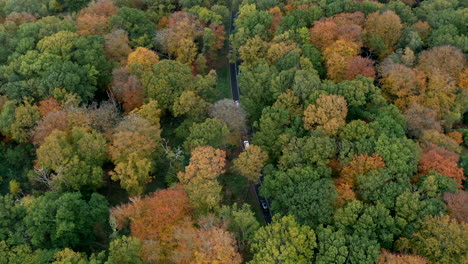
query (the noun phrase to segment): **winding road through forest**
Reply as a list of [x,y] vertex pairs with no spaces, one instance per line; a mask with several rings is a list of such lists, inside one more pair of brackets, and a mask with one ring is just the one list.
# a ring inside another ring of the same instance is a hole
[[[272,215],[270,209],[270,202],[265,198],[259,195],[259,190],[262,182],[263,176],[261,177],[260,183],[255,185],[253,189],[261,212],[264,220],[265,224],[271,223],[272,219]],[[230,88],[231,86],[232,99],[240,103],[240,91],[237,80],[237,76],[239,72],[238,67],[239,69],[239,62],[229,62]],[[231,12],[230,27],[230,34],[234,33],[235,28],[234,25],[234,21],[237,17],[237,13]],[[267,205],[267,210],[264,209],[261,202],[265,202]],[[250,130],[248,137],[251,138],[253,131],[254,130]],[[229,51],[233,50],[232,49],[229,41]]]

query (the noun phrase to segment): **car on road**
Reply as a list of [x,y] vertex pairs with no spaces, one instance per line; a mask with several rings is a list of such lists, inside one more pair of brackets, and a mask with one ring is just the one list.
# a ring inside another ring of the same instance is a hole
[[268,211],[269,210],[268,203],[267,205],[266,201],[262,201],[261,204],[261,206],[264,211]]
[[239,107],[239,105],[240,105],[238,100],[236,100],[234,101],[236,106]]
[[249,141],[245,140],[246,141],[243,141],[244,148],[248,148],[250,145]]

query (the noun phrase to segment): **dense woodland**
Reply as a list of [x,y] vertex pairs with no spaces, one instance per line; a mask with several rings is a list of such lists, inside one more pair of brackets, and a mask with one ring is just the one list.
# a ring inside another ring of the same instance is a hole
[[[141,263],[250,264],[378,264],[468,263],[468,200],[466,175],[468,170],[468,0],[96,0],[0,0],[0,264],[137,264]],[[241,93],[239,105],[232,100],[228,62],[239,64],[238,82]],[[273,221],[266,225],[253,187],[261,182],[260,195],[269,199]],[[250,140],[250,146],[244,147],[243,140]]]

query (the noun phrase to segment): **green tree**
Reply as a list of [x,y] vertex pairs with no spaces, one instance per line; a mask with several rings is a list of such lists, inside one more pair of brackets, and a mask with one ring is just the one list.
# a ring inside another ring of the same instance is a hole
[[56,130],[49,135],[41,146],[37,150],[38,163],[44,168],[53,172],[52,180],[52,184],[54,188],[65,190],[70,189],[75,190],[88,189],[95,190],[102,186],[104,173],[101,167],[106,160],[106,141],[103,135],[93,130],[79,127],[75,127],[67,132]]
[[400,249],[407,249],[412,252],[428,259],[430,263],[465,263],[468,259],[466,254],[468,245],[468,223],[459,223],[448,216],[440,216],[428,216],[421,221],[421,226],[419,230],[408,238],[401,238],[397,243],[397,247]]
[[361,120],[353,120],[347,124],[340,132],[339,136],[341,147],[339,154],[339,157],[342,163],[348,163],[352,160],[355,155],[360,155],[373,153],[375,148],[376,137],[376,133],[374,129],[372,129],[370,125],[365,122]]
[[270,225],[260,228],[254,235],[251,242],[251,246],[253,254],[253,259],[249,262],[250,264],[271,263],[294,263],[301,264],[312,263],[312,259],[314,254],[314,250],[316,246],[316,239],[315,232],[308,226],[298,224],[292,216],[287,216],[281,217],[277,215],[273,217],[273,221]]
[[41,248],[60,248],[69,247],[75,249],[84,249],[94,241],[93,226],[98,223],[103,224],[107,222],[108,214],[108,204],[105,198],[97,193],[93,193],[89,200],[85,200],[80,193],[67,193],[49,192],[38,198],[28,205],[28,212],[24,220],[28,236],[32,245]]
[[11,137],[20,143],[24,143],[28,142],[32,131],[36,124],[41,118],[38,107],[33,105],[29,101],[25,101],[22,105],[18,106],[15,110],[15,122],[11,124],[11,129],[10,131]]
[[394,219],[390,216],[390,211],[383,206],[380,202],[375,205],[367,205],[360,201],[355,200],[347,204],[342,208],[338,209],[334,217],[335,225],[338,229],[343,229],[346,233],[366,237],[371,240],[376,240],[382,247],[387,248],[391,247],[395,235],[398,231],[395,227]]
[[298,167],[306,165],[308,166],[325,165],[337,154],[337,148],[335,140],[319,130],[308,137],[298,138],[294,137],[286,144],[284,146],[282,150],[282,155],[279,160],[279,168],[285,170],[289,168]]
[[255,65],[250,68],[241,67],[241,73],[239,76],[239,87],[242,92],[241,100],[243,106],[250,116],[251,120],[258,120],[262,112],[262,109],[274,102],[274,99],[270,91],[270,84],[273,77],[277,75],[277,71],[273,66],[269,66],[267,62],[263,60],[259,60]]
[[24,242],[23,234],[24,232],[23,223],[22,221],[26,213],[26,209],[22,204],[17,204],[15,199],[13,195],[8,194],[4,196],[0,196],[0,210],[3,212],[0,216],[0,241],[4,241],[10,244],[19,244]]
[[136,237],[130,237],[124,236],[113,240],[110,244],[108,261],[107,259],[106,264],[143,264],[145,263],[140,256],[140,251],[142,246],[142,242]]
[[111,64],[106,59],[103,50],[104,41],[101,37],[95,36],[81,36],[75,33],[67,31],[61,31],[41,39],[37,44],[37,50],[29,50],[23,55],[14,57],[4,70],[4,77],[8,82],[1,87],[1,90],[11,98],[20,99],[26,96],[41,99],[51,96],[55,89],[62,88],[71,93],[75,93],[79,95],[84,102],[92,98],[98,87],[102,87],[108,83],[108,71]]
[[148,17],[148,15],[143,11],[138,9],[132,8],[124,7],[118,10],[116,15],[112,16],[109,20],[112,26],[116,29],[122,29],[128,32],[131,44],[135,48],[141,46],[150,48],[152,46],[151,42],[155,32],[155,26]]
[[310,167],[296,168],[290,169],[285,172],[277,171],[266,175],[261,190],[262,195],[271,199],[271,211],[286,215],[293,215],[299,223],[314,227],[320,224],[326,224],[330,223],[334,211],[333,204],[336,199],[336,190],[332,180],[330,178],[330,169],[323,167],[314,168]]
[[[261,117],[259,121],[254,123],[254,126],[257,130],[253,138],[253,144],[260,146],[266,151],[267,151],[269,156],[272,161],[276,160],[280,155],[283,145],[289,141],[289,137],[285,136],[287,128],[291,125],[293,121],[291,115],[285,110],[281,108],[273,107],[268,106],[268,107],[263,108]],[[302,129],[302,122],[299,123]]]
[[316,229],[318,244],[318,253],[316,259],[316,264],[327,264],[331,263],[338,264],[344,264],[348,258],[348,254],[347,237],[343,230],[334,230],[333,226],[324,227],[320,225]]
[[386,135],[381,135],[376,142],[375,151],[381,155],[386,165],[388,170],[392,173],[401,173],[407,175],[408,177],[413,175],[417,171],[417,167],[420,156],[420,149],[418,144],[406,138],[393,138]]
[[227,224],[230,231],[236,235],[236,240],[240,243],[240,247],[243,248],[247,245],[254,234],[258,229],[260,225],[257,220],[254,213],[251,209],[249,204],[245,203],[240,206],[236,203],[231,206],[223,206],[220,211],[220,215]]
[[215,148],[221,148],[225,147],[229,133],[229,129],[227,128],[226,124],[218,119],[214,118],[208,118],[202,123],[196,123],[190,127],[190,132],[189,136],[185,139],[184,146],[188,153],[197,147],[202,146],[211,146]]

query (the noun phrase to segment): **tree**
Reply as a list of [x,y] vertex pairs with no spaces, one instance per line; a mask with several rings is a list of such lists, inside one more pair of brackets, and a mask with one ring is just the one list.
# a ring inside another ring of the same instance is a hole
[[339,230],[344,231],[347,236],[347,240],[349,253],[348,257],[351,263],[374,263],[378,260],[381,247],[387,248],[392,246],[394,236],[397,232],[394,221],[390,214],[390,211],[380,203],[371,206],[367,206],[360,201],[353,201],[338,209],[334,216],[335,227]]
[[[111,215],[115,218],[118,229],[124,229],[129,222],[132,236],[142,240],[151,239],[161,240],[167,243],[173,230],[172,229],[178,222],[183,220],[189,214],[191,207],[188,202],[188,198],[184,190],[178,186],[158,191],[153,193],[142,199],[137,199],[132,203],[111,209]],[[148,213],[150,212],[159,212],[157,213]]]
[[420,159],[418,169],[421,174],[427,174],[431,171],[433,171],[456,180],[457,184],[461,189],[463,180],[466,178],[463,173],[463,168],[458,167],[459,156],[455,153],[447,150],[442,147],[431,144],[425,148]]
[[466,206],[465,206],[468,201],[468,193],[465,191],[461,191],[461,190],[457,192],[459,193],[452,193],[448,192],[444,193],[443,197],[445,202],[446,202],[448,211],[451,217],[460,222],[461,223],[467,223],[468,221],[468,214]]
[[144,90],[141,81],[135,75],[131,75],[127,68],[121,67],[123,68],[117,68],[112,71],[113,79],[111,88],[113,94],[117,100],[123,103],[123,109],[128,112],[142,105],[144,100]]
[[253,264],[260,263],[297,263],[299,264],[312,263],[312,259],[316,245],[316,239],[315,232],[308,226],[298,224],[292,216],[287,216],[281,217],[277,214],[270,225],[260,228],[253,237],[251,246],[253,253],[253,259],[249,263]]
[[142,246],[142,242],[136,237],[130,237],[124,236],[114,240],[110,244],[108,261],[107,259],[106,264],[144,264],[144,262],[140,256],[140,251]]
[[64,131],[68,130],[70,125],[68,120],[66,111],[55,111],[50,113],[37,123],[36,127],[34,129],[32,136],[32,142],[37,145],[41,145],[50,134],[55,130]]
[[189,165],[185,167],[185,172],[179,172],[177,176],[187,192],[191,202],[200,212],[204,212],[212,210],[218,206],[221,199],[221,187],[217,181],[217,177],[225,172],[224,168],[226,164],[226,153],[222,150],[216,149],[210,146],[206,147],[197,147],[192,151]]
[[86,264],[88,263],[86,255],[82,253],[76,252],[68,248],[66,248],[62,250],[56,253],[55,253],[54,257],[55,261],[54,260],[53,264],[64,264],[71,263],[82,264]]
[[24,221],[31,244],[36,247],[43,248],[60,248],[69,247],[75,249],[83,249],[91,245],[94,240],[93,226],[98,223],[105,224],[108,217],[108,204],[105,198],[94,192],[89,200],[85,200],[79,192],[69,193],[47,192],[45,195],[38,198],[28,205],[28,214],[25,216]]
[[318,253],[316,259],[316,264],[325,264],[330,263],[343,264],[347,261],[348,257],[348,252],[347,239],[346,235],[343,230],[336,230],[331,226],[324,227],[320,225],[316,229],[318,244]]
[[[190,216],[191,208],[188,196],[179,184],[169,189],[160,190],[149,195],[142,199],[135,199],[133,203],[123,205],[112,209],[110,214],[116,219],[116,227],[120,230],[125,228],[129,225],[132,237],[138,238],[143,242],[142,251],[149,250],[156,251],[159,253],[161,261],[168,259],[177,243],[174,240],[174,231]],[[141,252],[144,259],[150,257],[145,252]]]
[[197,147],[202,146],[211,146],[215,148],[221,148],[225,146],[227,142],[227,137],[229,134],[229,130],[225,123],[215,118],[208,118],[202,123],[197,123],[193,124],[190,128],[190,134],[186,139],[184,143],[184,147],[188,152],[193,150]]
[[325,17],[313,23],[313,26],[310,30],[310,36],[311,40],[317,48],[323,51],[337,40],[343,40],[348,42],[361,43],[361,38],[362,26],[365,19],[364,13],[359,12],[353,13],[344,13],[338,14],[332,17]]
[[328,78],[336,82],[342,81],[346,73],[347,65],[348,61],[359,54],[359,46],[355,43],[342,40],[338,40],[324,50],[323,55],[325,59],[325,63],[327,67],[327,74]]
[[62,107],[58,101],[54,98],[53,97],[49,97],[49,98],[42,100],[38,103],[38,109],[40,113],[43,118],[47,116],[48,114],[52,112],[61,110],[63,108]]
[[346,63],[346,67],[345,72],[343,78],[345,80],[354,80],[358,75],[362,75],[362,76],[375,79],[376,75],[375,70],[373,65],[374,63],[371,59],[367,58],[364,58],[360,56],[356,56],[349,59]]
[[334,211],[333,204],[336,199],[336,190],[332,180],[330,178],[330,172],[328,168],[320,167],[316,168],[308,167],[302,168],[294,168],[290,169],[285,172],[277,171],[266,175],[264,182],[261,189],[261,193],[272,200],[271,206],[271,210],[282,215],[293,215],[299,223],[314,227],[320,224],[329,224]]
[[287,90],[285,88],[291,87],[292,89],[294,95],[298,97],[303,101],[306,101],[311,95],[313,93],[320,89],[321,84],[320,77],[317,72],[313,67],[312,63],[306,58],[301,58],[300,62],[301,70],[297,70],[295,73],[293,83],[288,85],[282,84],[278,84],[286,86],[281,88],[281,93]]
[[173,13],[169,18],[167,42],[168,44],[168,50],[169,54],[174,55],[179,62],[186,64],[192,64],[197,54],[197,47],[195,43],[195,38],[201,36],[203,33],[201,22],[193,15],[182,11]]
[[269,43],[263,40],[258,35],[253,38],[249,39],[246,40],[246,43],[239,48],[239,57],[244,63],[242,64],[249,68],[252,68],[258,60],[262,58],[266,58],[267,52],[269,48]]
[[131,113],[141,117],[145,119],[150,122],[151,125],[159,129],[161,128],[160,120],[161,120],[162,115],[162,111],[163,110],[159,109],[159,105],[157,101],[153,100],[149,100],[149,102],[143,105],[139,108],[134,109]]
[[242,249],[248,244],[256,230],[260,227],[260,225],[257,220],[254,213],[251,209],[249,204],[245,203],[240,206],[236,203],[231,206],[223,206],[220,211],[220,215],[221,217],[228,227],[229,230],[234,233],[239,244],[240,249]]
[[289,141],[289,137],[285,136],[286,132],[286,128],[290,126],[292,122],[290,114],[285,110],[281,108],[273,107],[265,107],[262,112],[261,118],[258,122],[254,123],[257,131],[254,135],[253,144],[261,146],[263,150],[267,151],[269,156],[271,160],[276,160],[280,155],[283,145]]
[[315,104],[311,104],[305,109],[304,114],[304,127],[309,130],[318,129],[322,129],[330,135],[336,135],[339,129],[345,125],[346,122],[347,110],[348,112],[346,100],[342,96],[334,95],[320,95]]
[[75,190],[88,189],[95,190],[103,184],[103,171],[101,167],[106,159],[106,141],[103,135],[91,129],[78,127],[74,127],[70,130],[65,132],[57,130],[53,131],[45,140],[43,144],[37,149],[37,153],[38,163],[46,169],[50,170],[54,173],[52,179],[54,188],[65,190],[70,189]]
[[[35,49],[28,50],[24,55],[18,56],[7,65],[4,73],[9,82],[2,86],[1,91],[13,98],[19,99],[25,96],[40,99],[46,98],[52,95],[59,89],[64,89],[69,93],[76,93],[84,102],[92,98],[98,87],[103,87],[108,82],[108,72],[111,65],[105,58],[103,50],[104,40],[96,36],[82,36],[64,29],[64,31],[54,32],[38,41]],[[19,75],[11,80],[13,72],[17,72]]]
[[346,183],[344,183],[342,179],[338,178],[339,179],[334,179],[334,181],[336,188],[337,197],[335,203],[336,207],[341,207],[347,203],[349,202],[357,199],[356,194],[353,189],[353,188],[350,184]]
[[154,52],[146,48],[142,47],[137,47],[135,50],[128,55],[128,59],[127,64],[128,64],[130,68],[137,67],[142,67],[142,69],[146,71],[150,71],[152,69],[153,65],[158,63],[159,61],[159,56]]
[[85,8],[81,9],[78,15],[77,20],[77,25],[79,29],[78,33],[84,35],[103,35],[107,33],[110,27],[109,18],[117,13],[117,8],[112,1],[106,0],[101,0],[97,2],[92,2]]
[[431,144],[437,145],[442,147],[448,150],[456,153],[460,153],[461,151],[460,143],[455,139],[448,134],[444,134],[435,130],[430,129],[432,130],[429,130],[423,131],[420,141],[421,142],[423,146]]
[[355,187],[357,182],[357,175],[366,175],[369,171],[374,170],[385,168],[385,164],[381,156],[377,154],[370,156],[366,154],[362,155],[358,155],[354,156],[353,160],[349,163],[344,166],[340,174],[340,178],[342,178],[344,182],[351,186]]
[[399,16],[392,11],[388,10],[382,13],[376,12],[369,15],[366,20],[365,24],[366,38],[367,46],[372,50],[378,54],[382,58],[383,58],[390,54],[394,49],[395,44],[398,42],[402,34],[403,25],[402,24]]
[[242,104],[252,120],[258,120],[260,117],[263,109],[274,102],[274,99],[269,88],[271,81],[277,74],[276,69],[263,60],[259,60],[252,68],[248,68],[241,66],[242,73],[239,76],[239,88],[243,91],[241,97]]
[[[385,164],[388,170],[394,173],[401,173],[405,175],[410,176],[417,170],[417,164],[419,160],[420,156],[420,149],[418,145],[412,141],[406,138],[391,138],[385,135],[381,135],[376,142],[375,151],[382,157]],[[396,152],[399,155],[395,155]]]
[[181,93],[180,98],[177,98],[173,106],[173,112],[174,116],[178,116],[185,115],[189,117],[193,120],[203,120],[206,116],[209,105],[201,96],[199,96],[197,92],[192,90],[188,90]]
[[467,260],[466,251],[468,227],[468,223],[459,223],[448,216],[428,216],[422,220],[420,229],[411,236],[407,238],[400,238],[397,242],[397,248],[402,249],[406,249],[425,258],[431,263],[462,263]]
[[137,9],[133,8],[123,7],[117,11],[117,14],[111,17],[109,21],[114,29],[123,29],[128,33],[132,47],[143,46],[151,46],[151,38],[153,37],[154,33],[155,26],[144,11]]
[[427,264],[427,261],[423,258],[419,256],[415,255],[394,254],[385,250],[382,250],[380,259],[378,263],[379,264]]
[[250,145],[244,152],[243,151],[235,161],[234,159],[234,169],[240,174],[245,177],[250,181],[256,184],[258,183],[262,174],[262,170],[265,164],[268,159],[268,155],[260,146]]
[[455,80],[460,73],[466,66],[466,60],[461,50],[452,46],[444,45],[445,46],[440,46],[421,52],[418,63],[417,67],[429,75],[437,71],[441,71],[449,76]]
[[280,94],[277,99],[273,105],[273,107],[278,108],[280,108],[287,111],[291,117],[296,118],[301,118],[304,112],[302,103],[301,105],[300,103],[300,99],[296,96],[293,94],[291,89],[289,89],[284,93]]
[[424,130],[435,130],[439,132],[443,132],[442,131],[441,121],[439,120],[437,111],[420,105],[421,104],[413,103],[405,112],[405,116],[407,120],[407,131],[409,135],[418,138],[422,136]]
[[305,165],[308,166],[327,165],[330,161],[337,153],[337,148],[335,140],[327,135],[320,131],[317,131],[309,137],[299,138],[293,137],[282,147],[282,155],[278,162],[278,167],[283,170],[296,167],[300,167]]
[[380,73],[382,76],[382,89],[391,100],[401,109],[407,109],[413,103],[417,103],[421,98],[417,96],[426,90],[426,75],[420,70],[410,68],[400,64],[390,63],[388,64],[383,64],[380,69]]
[[246,122],[247,116],[244,110],[241,106],[236,105],[235,101],[228,99],[223,99],[218,101],[211,106],[209,110],[209,114],[211,118],[216,118],[224,122],[232,132],[245,133],[246,129]]
[[112,179],[116,181],[119,180],[122,187],[128,191],[130,195],[135,195],[143,193],[145,187],[151,180],[151,175],[154,169],[153,160],[158,149],[158,143],[161,141],[159,128],[151,125],[149,121],[132,113],[124,119],[115,129],[111,139],[112,141],[109,150],[110,158],[117,166],[111,174]]
[[14,114],[15,121],[11,125],[10,130],[8,131],[12,138],[20,143],[25,143],[29,141],[30,136],[31,132],[36,124],[40,119],[40,114],[39,110],[37,106],[33,105],[29,101],[25,101],[24,103],[18,106],[15,110],[15,116]]
[[236,244],[235,240],[229,232],[214,226],[209,228],[202,228],[197,231],[197,241],[196,246],[194,250],[194,258],[193,263],[208,264],[215,263],[238,264],[242,263],[241,255],[237,251]]
[[171,60],[163,60],[158,63],[153,65],[152,71],[144,72],[136,75],[140,78],[144,88],[146,98],[157,100],[162,110],[171,109],[176,99],[180,96],[182,92],[191,88],[196,89],[197,82],[191,71],[190,67],[179,62]]
[[129,41],[127,33],[123,30],[117,30],[105,35],[105,39],[104,50],[106,55],[108,59],[114,59],[122,65],[126,63],[127,56],[129,55],[132,50],[129,45]]

